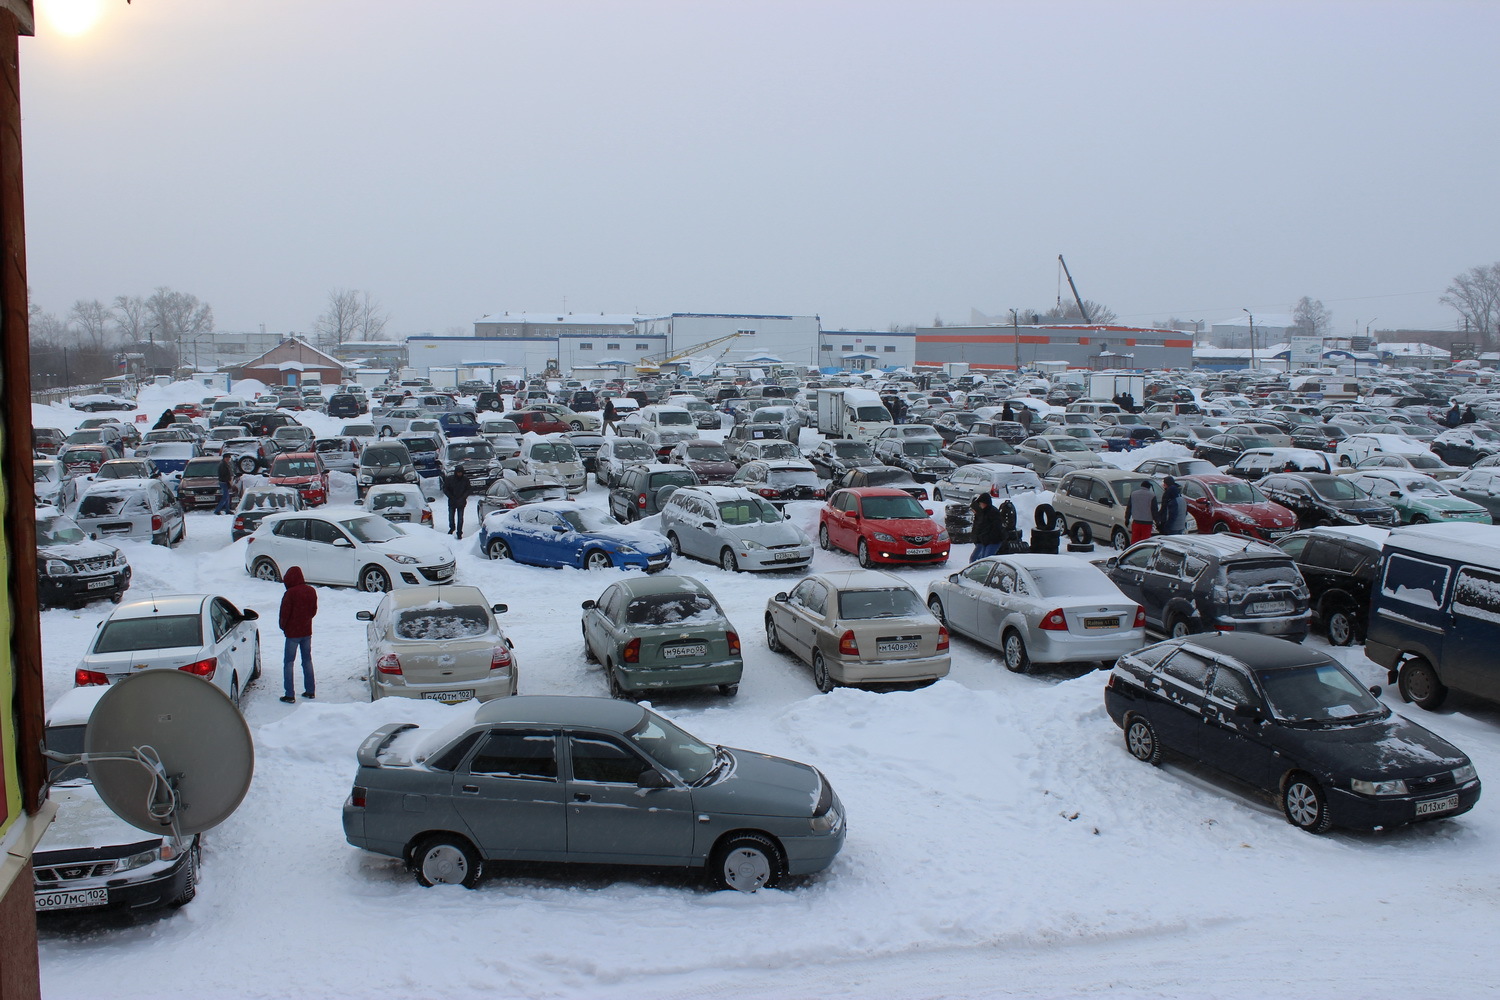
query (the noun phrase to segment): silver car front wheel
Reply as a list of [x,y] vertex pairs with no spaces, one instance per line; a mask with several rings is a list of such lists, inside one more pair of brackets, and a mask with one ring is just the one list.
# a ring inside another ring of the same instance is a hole
[[713,876],[720,887],[749,893],[762,888],[772,888],[779,882],[785,867],[779,848],[771,838],[760,834],[741,834],[727,841],[716,850],[711,864]]

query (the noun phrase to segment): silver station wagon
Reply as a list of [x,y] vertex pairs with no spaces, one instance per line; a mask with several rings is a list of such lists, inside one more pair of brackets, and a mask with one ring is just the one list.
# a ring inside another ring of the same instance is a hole
[[477,886],[489,861],[579,862],[704,868],[718,886],[746,891],[775,886],[784,876],[813,874],[827,868],[841,849],[846,833],[842,805],[823,775],[814,767],[778,757],[706,744],[637,703],[595,698],[532,696],[488,701],[452,724],[431,732],[410,724],[394,723],[374,731],[358,748],[358,771],[342,812],[346,840],[357,848],[404,860],[420,883]]

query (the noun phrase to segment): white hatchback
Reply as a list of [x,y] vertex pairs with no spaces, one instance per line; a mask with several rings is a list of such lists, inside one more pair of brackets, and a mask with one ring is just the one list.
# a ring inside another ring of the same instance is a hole
[[453,582],[455,574],[455,557],[439,535],[418,528],[404,529],[379,516],[351,506],[283,513],[266,517],[247,541],[245,567],[257,579],[277,582],[292,565],[300,567],[307,583],[357,587],[366,592],[382,592],[397,588]]
[[810,538],[770,502],[745,489],[719,486],[677,488],[661,507],[661,528],[675,553],[718,563],[725,571],[806,569],[812,559],[813,547]]

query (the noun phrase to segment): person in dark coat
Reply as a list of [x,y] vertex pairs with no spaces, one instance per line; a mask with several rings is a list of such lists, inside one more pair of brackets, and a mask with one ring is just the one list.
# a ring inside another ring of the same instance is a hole
[[313,619],[317,613],[317,595],[315,589],[306,583],[299,566],[291,566],[284,574],[285,593],[280,605],[279,624],[285,638],[283,663],[284,695],[280,700],[285,703],[294,703],[293,666],[299,649],[301,653],[303,681],[303,698],[315,699],[315,679],[311,656],[311,639],[313,628]]
[[1163,493],[1158,505],[1156,525],[1158,533],[1164,535],[1182,534],[1186,528],[1186,504],[1180,486],[1172,476],[1164,478]]
[[895,397],[893,401],[892,414],[895,424],[902,424],[906,423],[907,407],[906,403],[901,397]]
[[163,412],[151,429],[163,429],[171,426],[175,423],[173,411],[169,408]]
[[611,398],[606,398],[604,402],[602,414],[603,427],[600,432],[613,428],[618,435],[618,430],[616,425],[618,416]]
[[1471,404],[1470,405],[1465,407],[1461,417],[1461,424],[1467,424],[1476,423],[1478,418]]
[[1006,400],[1003,405],[1000,416],[1003,421],[1014,422],[1016,418],[1015,413],[1009,400]]
[[455,467],[452,472],[441,477],[442,491],[448,501],[449,532],[461,540],[467,503],[471,493],[471,487],[467,476],[462,467]]
[[234,469],[229,455],[221,453],[221,459],[218,468],[219,501],[214,511],[215,515],[231,513],[231,489],[234,477]]
[[1001,526],[999,513],[995,508],[988,493],[980,493],[971,503],[973,518],[972,538],[974,547],[970,562],[998,553],[1001,540],[1000,534]]
[[1024,432],[1029,436],[1032,432],[1032,426],[1034,417],[1029,407],[1022,406],[1017,413],[1016,417],[1023,427]]
[[1445,420],[1446,425],[1450,428],[1455,428],[1461,425],[1462,419],[1462,415],[1458,404],[1455,399],[1451,408],[1446,415]]

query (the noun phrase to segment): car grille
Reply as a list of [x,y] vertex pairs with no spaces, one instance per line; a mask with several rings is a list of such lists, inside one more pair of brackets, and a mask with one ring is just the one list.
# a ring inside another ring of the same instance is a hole
[[455,565],[452,561],[435,566],[421,568],[422,575],[429,580],[436,581],[452,580]]
[[1357,517],[1362,521],[1369,524],[1394,524],[1396,520],[1394,511],[1373,509],[1357,512]]
[[1426,794],[1450,789],[1457,786],[1451,771],[1445,771],[1437,774],[1416,778],[1405,778],[1409,791],[1413,794]]
[[114,872],[117,863],[114,859],[109,861],[40,867],[34,869],[35,880],[40,883],[53,884],[108,876]]
[[767,545],[766,548],[770,550],[778,550],[795,549],[800,547],[801,543],[787,543],[789,544]]
[[918,545],[924,545],[931,541],[933,537],[932,535],[912,535],[908,536],[902,536],[907,543]]
[[96,559],[73,562],[72,564],[76,573],[83,574],[102,573],[113,569],[113,557],[104,557]]

